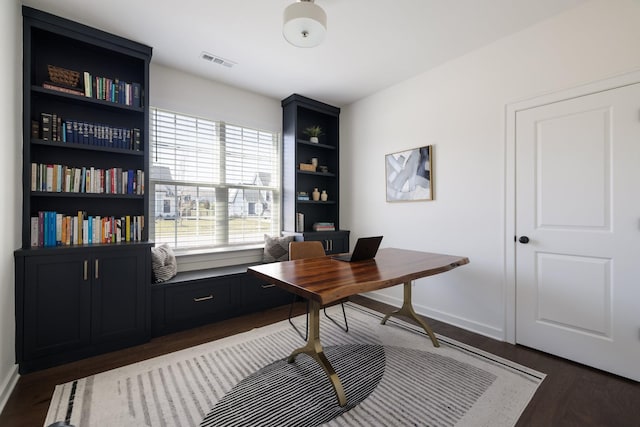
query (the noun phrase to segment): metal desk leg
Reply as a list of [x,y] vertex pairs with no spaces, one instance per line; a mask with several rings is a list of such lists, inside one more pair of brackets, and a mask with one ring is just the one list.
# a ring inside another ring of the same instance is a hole
[[436,347],[440,347],[439,343],[435,335],[429,325],[416,314],[412,306],[412,295],[411,282],[404,282],[404,298],[402,307],[386,315],[380,323],[384,325],[390,316],[405,316],[414,320],[421,326],[429,336],[435,348]]
[[319,302],[313,301],[309,301],[309,327],[307,343],[305,346],[293,351],[288,359],[288,363],[294,362],[295,358],[298,354],[305,354],[311,357],[323,368],[333,387],[340,406],[346,406],[346,396],[342,384],[335,371],[326,357],[323,352],[322,346],[320,342],[319,331],[320,316],[319,318],[320,306]]

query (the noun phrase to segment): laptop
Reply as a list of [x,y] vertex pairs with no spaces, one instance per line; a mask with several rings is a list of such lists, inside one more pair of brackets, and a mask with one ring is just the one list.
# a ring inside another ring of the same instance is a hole
[[357,241],[353,252],[345,255],[333,256],[332,258],[340,261],[351,262],[373,259],[377,252],[383,236],[360,238]]

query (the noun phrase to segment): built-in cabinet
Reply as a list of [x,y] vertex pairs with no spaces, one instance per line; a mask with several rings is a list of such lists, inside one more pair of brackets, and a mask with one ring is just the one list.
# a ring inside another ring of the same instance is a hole
[[148,99],[150,47],[27,7],[23,7],[23,179],[22,248],[16,251],[16,354],[21,372],[37,369],[146,341],[150,336],[149,305],[150,267],[150,244],[148,240]]
[[[295,93],[282,101],[283,115],[283,227],[285,235],[293,235],[299,240],[315,240],[323,242],[326,253],[349,252],[349,231],[340,229],[339,224],[339,119],[340,109],[336,107],[299,95]],[[322,131],[317,141],[313,140],[306,130],[317,126]],[[317,189],[319,193],[326,192],[326,199],[314,200],[313,192]],[[334,231],[316,231],[316,228],[325,227],[333,223]]]
[[104,246],[88,250],[79,248],[66,250],[64,254],[55,251],[17,251],[16,256],[16,280],[18,284],[16,298],[16,316],[17,322],[16,351],[21,373],[79,359],[103,352],[143,342],[149,339],[147,278],[150,261],[146,251],[134,247],[126,248]]

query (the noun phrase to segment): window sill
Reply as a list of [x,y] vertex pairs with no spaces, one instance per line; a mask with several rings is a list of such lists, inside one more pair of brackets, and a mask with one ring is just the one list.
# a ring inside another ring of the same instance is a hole
[[178,272],[215,268],[223,267],[241,264],[257,263],[262,261],[264,249],[264,244],[259,244],[238,246],[223,248],[217,248],[175,251],[178,268]]

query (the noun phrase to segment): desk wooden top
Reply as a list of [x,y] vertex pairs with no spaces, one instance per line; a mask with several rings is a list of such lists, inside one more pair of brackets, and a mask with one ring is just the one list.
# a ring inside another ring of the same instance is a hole
[[336,260],[329,257],[306,259],[265,264],[250,267],[247,271],[268,282],[308,299],[316,300],[323,305],[331,303],[356,294],[377,290],[403,283],[416,279],[444,272],[468,263],[469,259],[465,257],[390,248],[379,249],[375,259],[350,263]]

